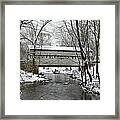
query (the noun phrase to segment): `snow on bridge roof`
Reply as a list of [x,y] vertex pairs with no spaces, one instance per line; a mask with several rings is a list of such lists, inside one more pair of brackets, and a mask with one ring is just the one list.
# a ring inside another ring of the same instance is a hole
[[[68,50],[73,51],[71,50],[75,51],[75,48],[75,47],[68,47],[54,46],[42,46],[42,47],[38,45],[38,47],[37,45],[35,49],[41,49],[45,50],[43,49],[47,50],[45,49],[50,50]],[[34,49],[33,45],[29,45],[29,49]],[[78,46],[76,49],[79,50],[81,49],[79,48]]]

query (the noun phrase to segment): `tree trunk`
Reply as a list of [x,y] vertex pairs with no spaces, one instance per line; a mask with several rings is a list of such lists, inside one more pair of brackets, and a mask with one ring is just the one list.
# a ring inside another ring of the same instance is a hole
[[85,63],[85,68],[87,71],[87,73],[90,79],[90,82],[92,82],[92,77],[89,71],[87,63]]
[[[99,46],[100,32],[100,22],[99,20],[98,27],[98,35],[95,35],[95,39],[96,49],[96,78],[98,78],[100,82],[99,71],[98,68],[99,70],[98,66],[98,62],[99,58],[98,55],[99,50]],[[94,23],[94,33],[96,33],[96,29],[95,20]]]
[[94,65],[93,67],[93,77],[94,75]]
[[86,57],[83,50],[80,40],[79,30],[78,21],[77,19],[76,21],[76,25],[77,31],[78,41],[81,52],[81,55],[82,59],[85,63],[85,68],[87,71],[87,73],[89,77],[91,82],[92,82],[92,77],[88,69],[88,66],[86,62]]
[[85,75],[85,86],[87,83],[86,72],[86,70],[84,71]]
[[77,30],[78,42],[81,52],[82,59],[85,61],[86,59],[86,57],[83,50],[80,40],[79,29],[78,20],[76,20],[76,26]]
[[37,73],[36,72],[35,59],[35,45],[34,45],[33,58],[33,74]]
[[98,77],[98,44],[96,39],[96,74]]

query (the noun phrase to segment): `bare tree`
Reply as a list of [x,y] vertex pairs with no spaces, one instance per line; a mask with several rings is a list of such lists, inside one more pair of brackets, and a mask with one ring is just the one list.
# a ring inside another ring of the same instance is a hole
[[[99,47],[100,31],[100,21],[96,20],[95,22],[95,20],[91,21],[85,20],[77,21],[79,20],[70,20],[70,22],[66,21],[64,21],[64,23],[69,34],[72,38],[74,44],[74,48],[75,47],[79,46],[81,54],[81,58],[78,60],[81,61],[82,59],[82,62],[79,62],[79,64],[81,72],[81,77],[83,77],[82,73],[83,74],[85,75],[85,83],[86,81],[86,73],[87,73],[91,82],[92,82],[92,77],[91,73],[89,69],[93,65],[93,74],[94,76],[94,66],[93,64],[92,61],[93,63],[96,57],[96,62],[95,60],[96,66],[96,74],[98,77],[98,79],[100,79],[99,76],[98,66],[99,58]],[[76,52],[77,54],[77,50],[76,48]]]
[[33,51],[34,49],[33,56],[33,74],[34,74],[36,69],[35,62],[35,54],[36,46],[38,42],[42,44],[43,40],[43,39],[40,38],[40,35],[43,30],[45,30],[45,26],[50,22],[52,21],[50,20],[42,20],[38,21],[32,20],[21,20],[20,23],[20,40],[23,41],[27,41],[25,42],[33,46]]

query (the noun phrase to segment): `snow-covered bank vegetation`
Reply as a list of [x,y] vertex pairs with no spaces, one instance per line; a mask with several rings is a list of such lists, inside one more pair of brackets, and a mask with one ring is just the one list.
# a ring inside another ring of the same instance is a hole
[[[20,72],[20,82],[22,85],[31,84],[38,84],[45,85],[51,82],[55,82],[51,80],[54,78],[52,78],[54,74],[64,74],[69,77],[64,81],[61,83],[65,85],[75,84],[80,85],[85,93],[90,94],[98,95],[99,97],[100,93],[100,87],[99,80],[98,80],[94,78],[91,83],[90,81],[89,83],[89,77],[87,76],[88,81],[85,83],[86,82],[82,82],[81,77],[79,73],[76,68],[74,68],[71,70],[63,68],[56,68],[58,67],[54,68],[54,67],[52,68],[48,68],[48,66],[46,70],[45,68],[43,69],[39,69],[39,74],[35,74],[26,72],[22,70]],[[53,71],[57,70],[60,71],[56,73]],[[72,83],[71,81],[72,79]]]

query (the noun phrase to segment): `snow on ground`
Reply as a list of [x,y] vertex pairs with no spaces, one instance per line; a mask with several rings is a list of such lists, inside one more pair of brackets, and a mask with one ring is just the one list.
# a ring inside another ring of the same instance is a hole
[[[87,78],[87,82],[86,86],[84,83],[82,83],[80,74],[77,74],[79,73],[75,71],[77,70],[70,70],[72,71],[68,70],[61,70],[63,71],[58,74],[67,74],[69,77],[69,75],[71,76],[72,74],[73,78],[71,78],[77,82],[81,82],[80,83],[83,89],[84,90],[88,92],[97,92],[99,95],[100,91],[100,85],[98,79],[94,78],[93,79],[91,83],[89,80],[88,74],[86,77]],[[22,70],[20,72],[20,82],[23,83],[33,83],[35,81],[43,81],[48,80],[44,75],[45,74],[49,73],[53,73],[52,69],[48,69],[49,68],[45,69],[40,69],[40,73],[43,73],[43,76],[42,75],[34,74],[33,76],[33,73],[28,73]],[[82,81],[84,82],[86,81]]]
[[42,81],[46,79],[44,78],[39,77],[37,74],[32,75],[34,74],[31,73],[28,73],[22,70],[20,72],[20,82],[30,82],[31,83],[35,81]]

